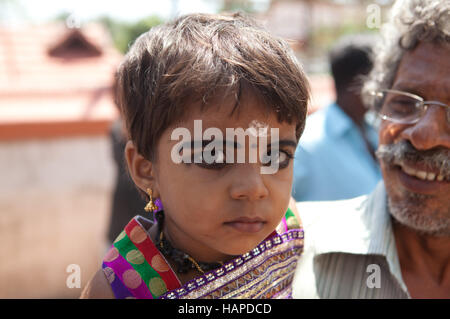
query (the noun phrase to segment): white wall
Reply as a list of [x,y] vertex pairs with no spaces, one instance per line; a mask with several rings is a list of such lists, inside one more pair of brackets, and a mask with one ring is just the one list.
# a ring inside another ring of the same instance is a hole
[[109,220],[110,198],[115,177],[111,147],[107,136],[100,137],[84,137],[0,143],[0,298],[65,298],[78,297],[82,289],[68,289],[65,282],[69,274],[65,271],[69,264],[78,264],[81,268],[81,282],[82,288],[100,266],[105,247],[105,232]]

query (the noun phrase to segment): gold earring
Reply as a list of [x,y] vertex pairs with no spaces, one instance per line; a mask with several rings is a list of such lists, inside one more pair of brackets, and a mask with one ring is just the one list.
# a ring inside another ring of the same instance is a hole
[[153,200],[152,195],[152,190],[148,188],[147,189],[147,193],[150,198],[148,203],[147,204],[144,209],[145,209],[146,212],[153,212],[157,210],[158,208],[158,207]]

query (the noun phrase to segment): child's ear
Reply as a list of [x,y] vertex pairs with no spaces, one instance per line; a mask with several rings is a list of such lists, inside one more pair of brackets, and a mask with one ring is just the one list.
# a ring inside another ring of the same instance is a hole
[[149,187],[152,191],[154,197],[159,197],[159,191],[157,188],[154,171],[153,172],[154,168],[153,164],[142,156],[134,145],[132,141],[128,141],[125,148],[125,156],[131,178],[138,188],[140,188],[146,194]]

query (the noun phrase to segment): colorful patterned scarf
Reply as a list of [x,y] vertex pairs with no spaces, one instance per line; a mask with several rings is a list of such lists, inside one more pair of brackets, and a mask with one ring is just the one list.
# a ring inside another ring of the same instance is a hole
[[104,258],[102,268],[116,298],[120,299],[127,298],[151,299],[156,298],[168,299],[187,298],[290,298],[292,281],[298,259],[303,249],[303,231],[292,211],[288,209],[279,227],[270,236],[251,251],[228,262],[219,268],[208,272],[182,285],[164,257],[155,246],[143,225],[152,223],[139,215],[133,218],[114,242],[111,248]]

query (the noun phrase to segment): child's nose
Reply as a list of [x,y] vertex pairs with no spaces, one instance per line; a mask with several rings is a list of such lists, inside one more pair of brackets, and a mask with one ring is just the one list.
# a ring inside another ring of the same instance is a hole
[[253,201],[260,200],[266,198],[269,194],[269,192],[264,181],[264,175],[260,173],[260,168],[261,168],[259,164],[246,163],[242,164],[236,164],[232,185],[230,187],[230,194],[233,199],[246,200]]

